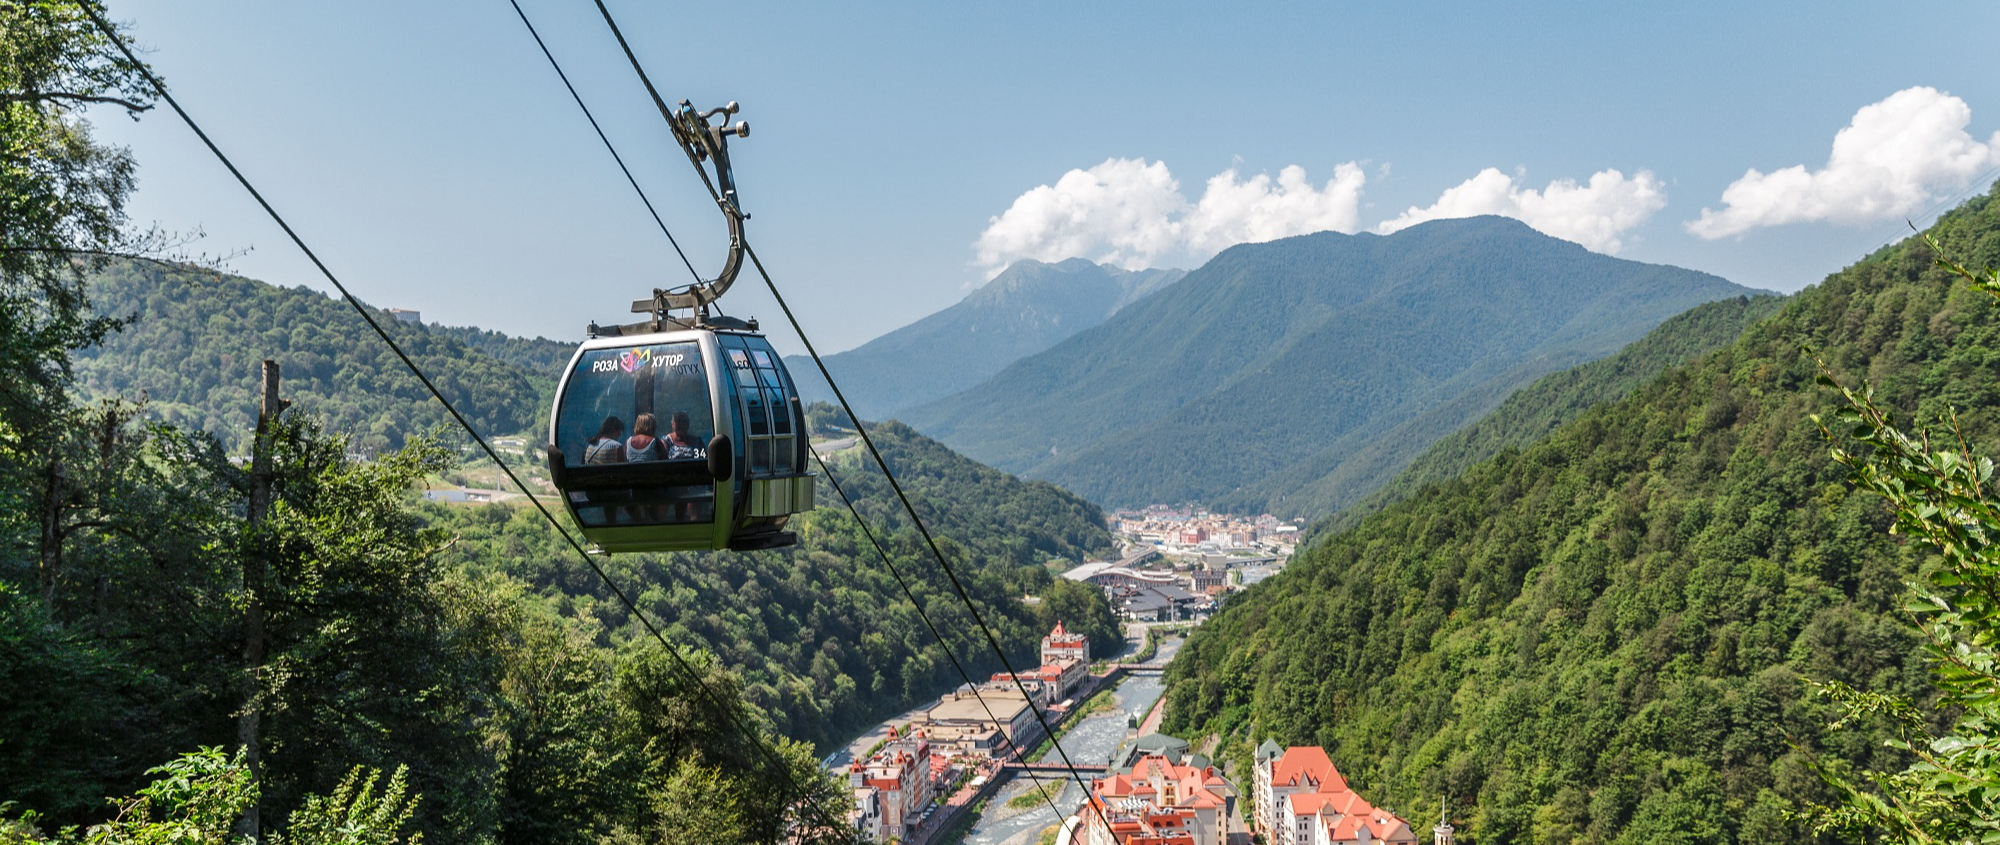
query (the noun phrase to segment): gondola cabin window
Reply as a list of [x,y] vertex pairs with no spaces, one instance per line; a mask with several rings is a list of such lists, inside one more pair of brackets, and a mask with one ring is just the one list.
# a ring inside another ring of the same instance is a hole
[[708,475],[706,447],[715,432],[708,377],[698,342],[681,342],[584,351],[566,384],[556,423],[556,442],[572,475],[597,481],[570,493],[579,519],[587,526],[705,523],[714,520],[714,484]]
[[775,352],[764,338],[752,336],[722,335],[724,354],[732,369],[744,422],[744,439],[747,455],[747,474],[751,477],[779,477],[793,475],[803,470],[802,411],[792,399],[796,394]]

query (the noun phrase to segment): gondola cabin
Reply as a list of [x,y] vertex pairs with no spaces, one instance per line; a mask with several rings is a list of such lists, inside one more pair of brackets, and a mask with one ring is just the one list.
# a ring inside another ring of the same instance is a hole
[[551,419],[548,459],[553,480],[589,542],[606,552],[774,548],[793,544],[796,536],[783,530],[790,515],[813,508],[815,478],[807,469],[809,447],[804,416],[795,386],[768,340],[754,331],[703,328],[594,338],[579,347],[559,385]]

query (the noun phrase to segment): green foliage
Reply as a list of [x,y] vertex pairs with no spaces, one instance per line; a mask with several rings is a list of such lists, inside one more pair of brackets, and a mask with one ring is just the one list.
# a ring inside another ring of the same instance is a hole
[[[9,400],[0,405],[0,418],[19,427],[21,413],[60,407],[66,400],[70,372],[67,350],[98,341],[117,324],[91,313],[82,281],[82,271],[97,264],[105,253],[146,251],[154,240],[126,233],[124,203],[134,184],[132,160],[126,150],[95,144],[81,112],[94,102],[119,102],[139,111],[151,105],[137,74],[86,16],[81,3],[11,1],[0,4],[0,386]],[[98,2],[85,0],[101,14]]]
[[1053,802],[1068,782],[1065,779],[1036,784],[1021,794],[1007,801],[1006,807],[1017,810],[1028,810]]
[[491,600],[450,579],[437,554],[447,537],[425,525],[409,505],[410,487],[445,463],[448,455],[430,442],[418,441],[375,462],[354,461],[344,438],[322,436],[311,418],[287,418],[275,438],[276,501],[266,522],[245,529],[243,554],[263,556],[269,563],[263,591],[269,656],[260,677],[259,703],[266,714],[264,796],[278,807],[295,806],[306,793],[334,788],[358,764],[381,768],[410,764],[418,790],[434,799],[423,807],[424,828],[469,830],[491,815],[493,797],[478,784],[492,773],[479,733],[466,729],[487,719],[486,695],[501,670],[486,643],[498,633]]
[[1438,439],[1386,484],[1366,493],[1366,484],[1356,484],[1348,472],[1340,471],[1306,480],[1301,491],[1286,494],[1287,500],[1300,499],[1299,512],[1333,514],[1313,527],[1308,538],[1353,527],[1365,517],[1409,497],[1426,486],[1453,478],[1506,449],[1525,448],[1597,404],[1620,398],[1667,370],[1735,341],[1749,325],[1776,312],[1787,298],[1772,296],[1744,296],[1704,303],[1665,321],[1648,334],[1610,356],[1545,376],[1510,395],[1494,411]]
[[1089,638],[1091,657],[1102,658],[1117,654],[1124,646],[1124,631],[1103,590],[1093,585],[1056,577],[1041,590],[1039,603],[1035,608],[1037,627],[1045,631],[1052,629],[1060,621],[1068,632],[1083,634]]
[[[1284,497],[1352,460],[1371,465],[1354,476],[1357,493],[1382,483],[1435,439],[1477,418],[1541,375],[1613,353],[1669,317],[1703,301],[1736,297],[1750,291],[1708,274],[1611,258],[1535,232],[1517,221],[1486,217],[1425,223],[1387,237],[1328,232],[1230,248],[1174,285],[970,389],[903,413],[902,419],[979,461],[1057,483],[1105,506],[1228,501],[1236,511],[1312,515]],[[1404,425],[1416,425],[1421,434],[1398,435]]]
[[[243,812],[258,800],[260,790],[240,750],[232,759],[217,748],[204,748],[146,772],[157,777],[131,798],[111,800],[116,816],[81,832],[71,826],[48,838],[34,824],[38,817],[31,812],[16,820],[0,820],[0,845],[254,845],[255,840],[234,829]],[[419,845],[422,835],[402,835],[419,799],[406,795],[405,772],[400,767],[376,795],[380,772],[356,766],[330,796],[307,796],[300,809],[290,815],[287,831],[267,838],[272,845]]]
[[[449,421],[443,410],[386,346],[376,340],[347,304],[307,288],[282,288],[235,276],[143,263],[122,262],[110,265],[92,279],[91,294],[102,312],[128,320],[125,328],[75,355],[78,374],[89,392],[102,396],[144,393],[149,415],[181,427],[205,430],[219,437],[234,454],[245,454],[255,425],[257,369],[262,359],[281,364],[287,396],[322,418],[329,429],[346,435],[357,452],[376,455],[399,447],[408,439]],[[540,366],[556,357],[550,341],[497,341],[478,331],[414,325],[382,316],[379,321],[479,430],[492,433],[526,432],[545,420],[561,366]]]
[[[1871,496],[1852,492],[1808,416],[1825,409],[1801,343],[1817,349],[1832,377],[1872,383],[1880,407],[1909,408],[1927,419],[1955,406],[1966,443],[1990,442],[2000,431],[2000,389],[1990,376],[2000,356],[2000,311],[1986,296],[1958,289],[1917,241],[1887,248],[1801,293],[1725,347],[1667,371],[1621,399],[1595,406],[1541,440],[1499,454],[1309,546],[1281,574],[1252,588],[1195,631],[1167,673],[1167,733],[1223,733],[1225,756],[1245,756],[1255,741],[1324,745],[1355,787],[1380,805],[1426,807],[1446,795],[1469,842],[1813,841],[1814,833],[1784,810],[1841,798],[1813,771],[1814,760],[1859,771],[1900,771],[1915,761],[1879,723],[1826,732],[1829,704],[1808,692],[1805,677],[1920,703],[1933,700],[1920,636],[1899,619],[1901,583],[1920,569],[1921,553],[1885,535],[1890,522]],[[1978,263],[2000,261],[2000,203],[1988,195],[1946,216],[1931,231],[1944,248]]]
[[[257,806],[268,842],[592,842],[616,829],[639,830],[699,814],[718,841],[846,841],[845,825],[816,822],[844,796],[801,742],[775,741],[776,761],[754,753],[753,738],[716,730],[709,720],[734,713],[768,743],[771,730],[731,676],[703,657],[700,680],[657,678],[655,659],[641,646],[614,652],[600,619],[552,614],[518,582],[487,572],[459,572],[439,553],[450,537],[411,505],[412,488],[447,464],[445,451],[418,436],[425,414],[373,347],[327,329],[348,318],[326,298],[148,264],[111,266],[98,280],[108,311],[146,315],[132,335],[106,336],[121,321],[93,314],[83,281],[94,254],[142,249],[156,242],[124,233],[121,204],[132,183],[129,157],[94,145],[72,108],[102,98],[135,99],[133,69],[116,63],[76,3],[0,2],[0,727],[0,842],[236,843],[238,819]],[[394,325],[404,341],[484,427],[518,430],[547,404],[520,370],[466,344],[529,360],[549,347]],[[273,503],[260,521],[246,519],[251,478],[212,434],[140,419],[138,405],[114,400],[84,405],[71,374],[80,368],[101,392],[155,391],[154,413],[215,428],[241,448],[249,418],[252,363],[267,355],[285,360],[302,411],[280,420],[271,439]],[[228,758],[242,710],[262,714],[255,754]],[[728,816],[710,814],[708,785],[742,796]],[[72,368],[75,348],[100,342],[88,367]],[[252,599],[264,609],[264,635],[250,636]],[[143,768],[192,746],[205,749],[157,769]],[[720,708],[690,684],[718,691]]]
[[[1888,722],[1896,731],[1887,744],[1915,758],[1901,771],[1864,770],[1860,773],[1875,789],[1864,789],[1846,767],[1830,763],[1818,768],[1845,803],[1813,815],[1820,828],[1859,836],[1882,830],[1892,842],[2000,842],[2000,652],[2000,504],[1992,499],[1994,462],[1973,452],[1956,409],[1946,408],[1937,428],[1907,432],[1897,427],[1870,387],[1848,389],[1827,372],[1821,382],[1839,390],[1846,403],[1827,420],[1816,416],[1836,461],[1850,470],[1854,484],[1887,500],[1896,513],[1893,530],[1935,553],[1912,582],[1902,609],[1914,618],[1939,696],[1925,704],[1900,695],[1860,691],[1836,679],[1819,687],[1841,709],[1841,722]],[[1971,288],[2000,298],[2000,274],[1989,268],[1981,275],[1940,257],[1939,264],[1970,283]],[[1939,254],[1945,253],[1934,239],[1926,239]]]
[[404,836],[403,829],[409,825],[420,798],[408,794],[407,767],[398,767],[377,793],[382,771],[356,766],[328,796],[307,796],[298,810],[290,815],[286,832],[271,838],[274,845],[419,845],[423,839],[421,833]]
[[[739,672],[747,699],[771,718],[778,733],[825,747],[962,682],[875,551],[831,488],[821,488],[819,509],[794,522],[801,543],[788,551],[616,555],[599,562],[677,642],[699,644]],[[899,424],[887,423],[870,429],[1016,667],[1035,663],[1039,642],[1060,611],[1069,627],[1122,642],[1108,604],[1096,590],[1057,583],[1040,564],[1050,558],[1108,555],[1112,545],[1097,508],[1048,484],[1020,481],[962,458]],[[552,611],[602,624],[612,642],[622,643],[645,635],[629,613],[530,509],[499,506],[469,508],[432,505],[424,509],[432,524],[456,536],[446,560],[473,570],[500,573],[530,585]],[[976,677],[1003,668],[880,476],[863,466],[857,453],[834,459],[835,473],[955,654]],[[1039,607],[1021,602],[1025,594],[1044,597]]]
[[1143,664],[1151,660],[1156,653],[1162,634],[1160,628],[1153,626],[1147,626],[1144,643],[1133,655],[1121,662]]
[[141,697],[148,678],[107,647],[56,623],[41,604],[0,582],[0,688],[8,691],[0,711],[0,794],[65,818],[101,805],[106,774],[120,771],[119,749],[130,737],[118,727],[144,716],[133,700]]
[[79,841],[88,845],[189,845],[248,842],[248,837],[235,836],[231,830],[244,809],[257,800],[258,789],[239,753],[233,760],[216,748],[205,748],[148,771],[158,778],[129,799],[114,802],[119,809],[114,820],[91,827]]

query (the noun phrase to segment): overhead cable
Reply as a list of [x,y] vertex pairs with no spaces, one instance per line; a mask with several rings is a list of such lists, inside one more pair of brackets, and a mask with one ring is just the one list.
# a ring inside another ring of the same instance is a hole
[[[956,672],[972,690],[973,696],[990,719],[997,725],[1000,721],[979,691],[979,686],[953,652],[948,641],[943,637],[931,620],[923,605],[900,571],[891,560],[868,526],[866,519],[862,516],[840,486],[832,471],[815,451],[814,459],[827,475],[829,482],[855,519],[913,607],[932,637],[943,651]],[[621,46],[663,116],[671,122],[672,114],[644,71],[606,7],[600,2],[598,6]],[[566,84],[568,77],[516,0],[510,0],[521,20],[542,50],[543,54]],[[1040,787],[1041,779],[1035,772],[1026,768],[1026,752],[1009,738],[1008,743],[1015,756],[1024,766],[1030,780]],[[593,127],[598,127],[599,123],[580,96],[575,96],[575,89],[571,88],[573,98]],[[612,156],[623,167],[623,160],[610,140],[600,129],[598,136]],[[650,210],[653,206],[642,188],[627,170],[628,181]],[[1042,790],[1044,801],[1059,819],[1063,814],[1054,804],[1053,799],[1046,790]],[[672,236],[656,213],[653,218],[670,240]],[[708,184],[706,171],[695,162],[697,172],[702,175],[704,183]],[[720,197],[713,185],[709,184],[710,193],[719,201]],[[1072,767],[1072,775],[1079,777]]]
[[848,827],[830,818],[793,776],[788,764],[720,698],[655,625],[573,536],[568,532],[469,421],[453,405],[367,309],[329,269],[169,92],[147,65],[139,61],[126,41],[86,2],[80,7],[244,188],[397,357],[527,498],[659,644],[716,712],[727,714],[732,727],[761,752],[790,789],[792,797],[810,811],[817,810],[821,821],[837,831]]

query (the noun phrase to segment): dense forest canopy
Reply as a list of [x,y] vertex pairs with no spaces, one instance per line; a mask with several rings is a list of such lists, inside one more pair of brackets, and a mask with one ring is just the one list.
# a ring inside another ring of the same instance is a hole
[[[1889,520],[1879,499],[1851,488],[1810,416],[1836,405],[1801,346],[1817,350],[1838,379],[1871,382],[1883,406],[1932,417],[1953,406],[1975,451],[2000,435],[2000,321],[1990,297],[1956,287],[1918,239],[1888,247],[1797,295],[1730,345],[1661,375],[1624,399],[1597,406],[1542,440],[1501,453],[1312,545],[1282,574],[1255,587],[1192,636],[1169,672],[1169,731],[1222,732],[1240,753],[1258,739],[1324,744],[1355,785],[1393,808],[1430,807],[1443,796],[1471,842],[1721,843],[1809,840],[1787,810],[1835,798],[1808,764],[1823,758],[1890,772],[1908,760],[1865,730],[1826,732],[1828,709],[1808,694],[1808,678],[1927,701],[1934,697],[1898,596],[1923,555],[1884,534]],[[1948,251],[1974,267],[2000,263],[2000,204],[1989,194],[1947,215],[1931,230]]]
[[[129,233],[122,212],[136,165],[122,151],[95,145],[71,95],[147,109],[149,88],[94,21],[99,4],[0,2],[0,360],[0,754],[0,841],[77,841],[95,823],[94,841],[301,841],[603,843],[662,841],[849,841],[845,789],[819,769],[813,745],[956,684],[918,628],[846,512],[824,509],[801,519],[802,546],[778,553],[615,557],[611,575],[669,630],[666,643],[639,634],[625,609],[521,507],[446,507],[415,500],[432,478],[464,468],[458,452],[422,435],[438,412],[344,308],[316,293],[275,288],[172,260],[158,239]],[[1110,550],[1097,509],[1048,485],[1021,484],[891,426],[881,439],[1016,661],[1055,619],[1117,639],[1108,604],[1095,590],[1051,579],[1048,562]],[[391,332],[489,434],[529,430],[546,403],[560,344],[392,323]],[[964,612],[865,471],[836,456],[886,543],[961,656],[983,671]],[[282,361],[290,410],[257,415],[258,360]]]
[[[368,455],[402,446],[408,437],[450,422],[448,416],[386,346],[378,342],[344,302],[304,287],[284,288],[224,273],[153,262],[111,262],[91,280],[90,294],[100,313],[126,321],[124,329],[77,353],[75,363],[83,387],[98,396],[144,396],[151,417],[215,433],[235,455],[246,453],[256,408],[255,382],[238,377],[268,358],[281,364],[289,394]],[[556,380],[569,350],[551,341],[511,339],[478,330],[416,325],[385,317],[380,322],[476,427],[490,434],[516,434],[545,424]]]
[[[1665,321],[1647,335],[1611,356],[1548,375],[1511,395],[1489,414],[1439,439],[1387,483],[1355,501],[1351,490],[1343,500],[1353,502],[1311,528],[1314,534],[1350,527],[1386,506],[1407,498],[1427,484],[1449,480],[1507,448],[1524,448],[1598,404],[1621,397],[1671,368],[1734,342],[1747,326],[1776,312],[1786,298],[1774,296],[1747,296],[1701,304]],[[1352,477],[1343,471],[1310,481],[1311,487],[1330,488]]]

